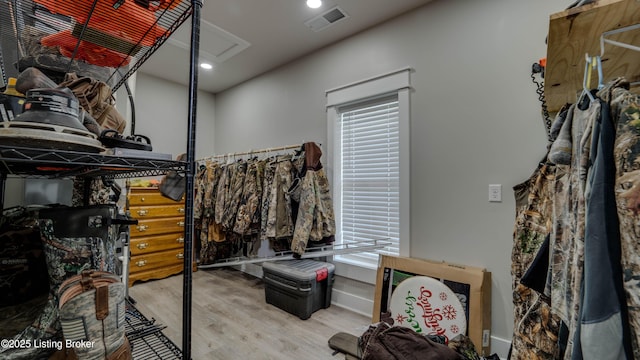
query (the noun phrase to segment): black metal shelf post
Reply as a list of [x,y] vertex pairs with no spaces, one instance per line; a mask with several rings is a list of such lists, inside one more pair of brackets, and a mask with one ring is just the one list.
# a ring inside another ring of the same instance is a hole
[[190,64],[189,93],[189,103],[187,145],[187,160],[186,183],[185,210],[185,220],[187,225],[185,229],[183,283],[183,329],[182,336],[183,358],[191,360],[191,327],[192,293],[193,238],[194,220],[193,211],[194,193],[195,155],[196,118],[197,108],[197,87],[200,32],[200,21],[202,4],[202,0],[192,0],[192,22]]

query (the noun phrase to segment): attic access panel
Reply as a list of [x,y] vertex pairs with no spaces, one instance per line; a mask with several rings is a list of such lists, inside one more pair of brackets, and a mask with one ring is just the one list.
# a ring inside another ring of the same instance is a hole
[[81,76],[89,76],[105,82],[115,91],[148,59],[192,13],[191,0],[90,0],[68,1],[46,0],[5,0],[6,6],[0,6],[0,74],[5,85],[8,77],[15,77],[22,71],[31,66],[37,67],[56,82],[60,82],[66,72],[75,72]]
[[[249,42],[205,20],[200,20],[200,45],[199,56],[200,60],[208,61],[214,63],[222,63],[246,49],[251,45]],[[186,23],[177,29],[167,41],[168,45],[184,50],[189,50],[190,46],[191,27],[191,23]],[[165,45],[161,51],[168,49],[170,47]]]

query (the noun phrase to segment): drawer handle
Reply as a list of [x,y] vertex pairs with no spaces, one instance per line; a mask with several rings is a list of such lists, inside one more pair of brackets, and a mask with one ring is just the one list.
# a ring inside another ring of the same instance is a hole
[[145,249],[147,248],[149,244],[147,243],[140,243],[136,245],[137,248],[141,250]]
[[136,264],[138,267],[142,267],[146,266],[147,262],[147,260],[140,260],[136,262]]
[[178,213],[183,214],[185,213],[185,209],[183,208],[178,208],[177,211]]
[[176,255],[176,258],[180,259],[184,259],[184,254],[182,253],[180,253]]
[[185,222],[183,221],[179,221],[177,224],[178,226],[183,227],[185,226]]
[[137,213],[139,216],[144,216],[148,215],[149,212],[150,211],[142,209],[144,210],[138,210]]
[[140,199],[141,202],[144,202],[145,200],[144,196],[143,198],[142,196]]
[[179,243],[184,243],[184,238],[182,237],[180,237],[175,240]]
[[139,232],[142,232],[146,231],[149,227],[148,225],[139,225],[136,227]]

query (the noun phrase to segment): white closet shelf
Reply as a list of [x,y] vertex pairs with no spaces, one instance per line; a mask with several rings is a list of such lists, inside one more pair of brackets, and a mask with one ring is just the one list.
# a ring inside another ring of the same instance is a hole
[[[607,44],[602,54],[601,49],[601,38],[604,33],[634,25],[640,23],[640,0],[601,0],[579,7],[570,9],[551,15],[549,26],[547,57],[547,67],[545,73],[545,96],[549,112],[556,112],[567,103],[574,103],[583,86],[585,59],[585,55],[593,56],[601,55],[604,79],[605,83],[618,77],[623,77],[632,82],[640,80],[640,53],[623,47]],[[640,45],[640,29],[610,34],[608,39],[621,43]]]
[[[306,252],[298,258],[316,258],[329,256],[372,251],[377,249],[381,249],[392,244],[386,240],[369,240],[363,241],[353,242],[349,244],[343,244],[327,245],[307,248]],[[260,263],[270,261],[289,260],[296,259],[293,253],[289,251],[275,253],[275,255],[267,257],[234,257],[220,260],[213,264],[199,265],[197,269],[207,269],[212,268],[234,266],[252,263]]]

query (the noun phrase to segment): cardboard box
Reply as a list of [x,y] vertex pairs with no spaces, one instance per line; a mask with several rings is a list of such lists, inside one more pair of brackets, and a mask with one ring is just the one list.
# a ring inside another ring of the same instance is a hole
[[[491,273],[482,268],[473,267],[419,259],[381,255],[379,261],[377,273],[376,289],[372,321],[374,323],[379,322],[381,315],[389,310],[391,295],[396,286],[404,279],[414,276],[427,276],[441,281],[451,289],[457,296],[462,304],[465,311],[467,327],[467,334],[474,344],[480,356],[490,356],[491,314]],[[420,307],[416,307],[416,312],[420,311]]]

